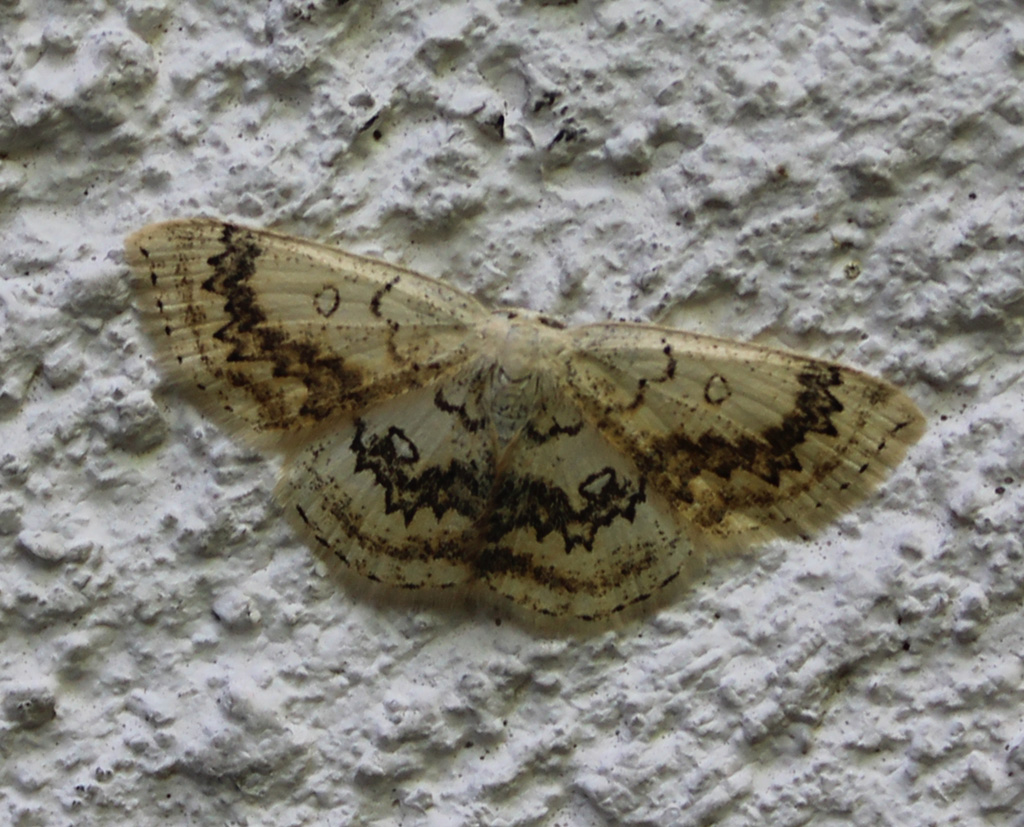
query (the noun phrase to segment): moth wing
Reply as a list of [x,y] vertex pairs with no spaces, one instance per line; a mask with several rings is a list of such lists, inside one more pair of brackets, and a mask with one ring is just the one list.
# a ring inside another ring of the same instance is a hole
[[554,385],[539,397],[535,416],[501,460],[493,510],[486,523],[485,541],[475,565],[476,575],[484,584],[526,609],[553,617],[590,621],[608,618],[646,601],[672,583],[687,584],[703,570],[703,558],[686,533],[680,531],[669,505],[638,473],[635,464],[585,419],[579,408]]
[[869,494],[923,434],[924,418],[911,400],[891,384],[847,367],[782,351],[651,326],[601,323],[573,330],[567,387],[608,442],[623,452],[671,506],[684,524],[714,543],[731,544],[780,535],[803,535],[815,530]]
[[[390,399],[308,444],[289,459],[277,489],[277,497],[303,536],[331,562],[378,583],[407,588],[445,588],[466,583],[472,579],[469,550],[478,542],[478,523],[487,510],[495,478],[494,445],[480,430],[466,427],[467,420],[441,408],[471,404],[475,389],[468,384],[466,372],[433,388],[421,388]],[[439,393],[445,397],[441,407],[437,401]]]
[[257,442],[270,442],[334,416],[359,411],[409,388],[423,387],[462,363],[468,353],[467,338],[488,313],[476,300],[451,287],[399,267],[268,231],[249,229],[217,220],[198,218],[150,225],[126,239],[126,257],[134,272],[138,303],[146,330],[160,345],[158,358],[172,379],[190,392],[204,409]]

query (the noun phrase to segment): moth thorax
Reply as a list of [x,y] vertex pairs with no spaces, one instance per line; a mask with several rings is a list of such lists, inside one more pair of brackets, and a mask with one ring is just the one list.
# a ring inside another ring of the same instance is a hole
[[500,441],[508,442],[526,426],[542,401],[544,390],[541,386],[545,379],[549,379],[545,367],[562,348],[559,331],[546,329],[532,314],[518,311],[514,314],[495,313],[487,326],[485,335],[490,339],[493,367],[490,373],[489,388],[491,419]]
[[512,384],[522,381],[535,374],[544,366],[554,363],[565,345],[565,333],[560,329],[549,326],[550,320],[540,314],[518,309],[514,311],[500,311],[492,314],[482,330],[486,350],[490,352],[506,381]]

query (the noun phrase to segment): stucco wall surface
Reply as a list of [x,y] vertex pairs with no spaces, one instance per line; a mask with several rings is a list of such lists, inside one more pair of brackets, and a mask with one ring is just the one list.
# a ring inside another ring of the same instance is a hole
[[[15,825],[756,825],[1024,825],[1024,569],[1020,515],[1024,474],[1022,157],[1024,150],[1024,14],[1016,2],[525,2],[90,0],[0,0],[0,823]],[[809,542],[777,542],[719,562],[677,600],[636,625],[578,639],[530,630],[484,602],[472,611],[371,600],[338,585],[290,530],[271,497],[280,458],[246,449],[163,388],[133,311],[122,239],[148,222],[198,213],[274,228],[402,263],[496,303],[519,304],[581,322],[608,318],[653,321],[832,357],[900,383],[929,416],[928,432],[879,493]]]

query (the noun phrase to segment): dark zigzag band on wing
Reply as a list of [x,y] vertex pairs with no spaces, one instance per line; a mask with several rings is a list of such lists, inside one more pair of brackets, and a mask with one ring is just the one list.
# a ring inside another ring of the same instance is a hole
[[287,408],[265,389],[265,383],[255,384],[247,373],[231,369],[234,363],[271,361],[273,377],[292,377],[300,380],[306,386],[307,396],[297,411],[297,417],[319,421],[335,413],[340,399],[350,400],[353,407],[362,407],[358,391],[367,383],[364,373],[347,364],[341,356],[325,351],[317,341],[310,337],[301,340],[287,333],[283,327],[271,325],[256,292],[250,284],[263,250],[252,235],[231,224],[225,224],[221,238],[224,251],[207,259],[215,274],[203,281],[202,290],[222,297],[230,321],[214,332],[213,337],[231,347],[223,377],[231,385],[248,391],[263,411],[265,420],[273,427],[288,428],[293,424]]
[[637,505],[645,501],[644,485],[622,477],[609,467],[591,473],[577,485],[576,492],[585,505],[574,509],[567,492],[541,478],[508,471],[493,485],[493,468],[452,459],[446,466],[432,466],[418,472],[414,469],[420,462],[420,450],[401,428],[390,426],[385,433],[368,433],[364,420],[355,420],[355,432],[350,447],[355,459],[355,472],[369,472],[383,493],[386,513],[400,513],[408,527],[420,509],[429,510],[439,521],[449,509],[468,517],[480,519],[480,532],[487,542],[495,542],[513,529],[530,528],[539,542],[554,532],[561,537],[567,554],[579,547],[592,552],[597,531],[618,519],[633,522]]

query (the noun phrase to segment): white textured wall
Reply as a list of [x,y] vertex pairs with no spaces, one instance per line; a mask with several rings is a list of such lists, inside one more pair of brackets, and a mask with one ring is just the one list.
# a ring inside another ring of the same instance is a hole
[[[1024,565],[1019,515],[1024,474],[1022,161],[1024,157],[1024,14],[1014,2],[526,2],[91,0],[0,0],[0,823],[16,825],[804,825],[1024,824]],[[808,543],[781,543],[718,564],[682,598],[638,627],[575,643],[501,623],[486,604],[475,614],[377,604],[337,588],[287,528],[271,499],[276,463],[236,445],[184,403],[162,393],[132,311],[121,247],[124,235],[153,220],[200,213],[275,227],[409,265],[494,301],[522,304],[582,321],[623,316],[782,345],[858,366],[902,384],[929,415],[929,431],[879,495]]]

